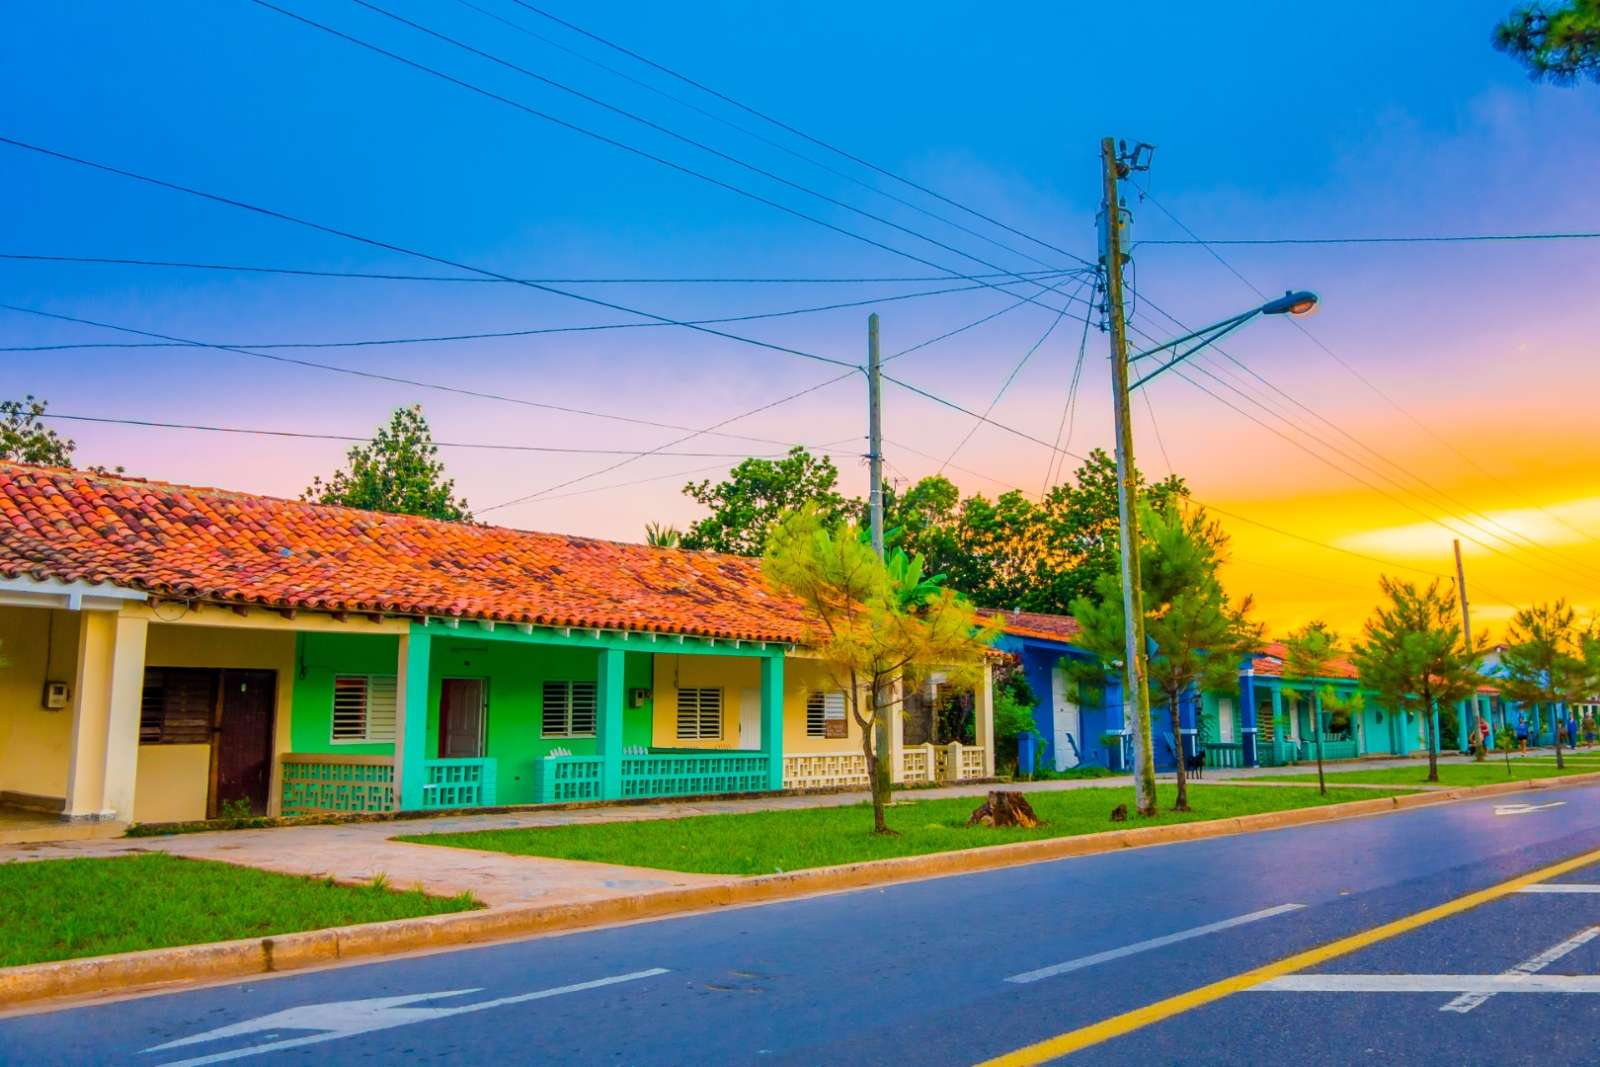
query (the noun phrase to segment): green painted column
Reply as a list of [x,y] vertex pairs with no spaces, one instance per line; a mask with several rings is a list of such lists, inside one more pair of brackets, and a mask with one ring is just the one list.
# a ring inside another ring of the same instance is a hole
[[772,790],[781,790],[783,785],[783,728],[784,662],[781,654],[766,657],[761,660],[760,681],[761,716],[761,750],[768,756],[767,787]]
[[620,799],[622,795],[623,717],[625,701],[625,653],[617,649],[605,648],[598,652],[597,693],[597,750],[602,759],[601,794],[602,799]]
[[[1273,745],[1275,753],[1281,753],[1286,750],[1288,739],[1284,721],[1281,685],[1275,683],[1270,690],[1274,740]],[[1279,758],[1277,762],[1281,763],[1283,759]]]
[[432,634],[420,624],[412,624],[409,633],[401,637],[399,643],[399,691],[396,698],[399,716],[395,746],[396,770],[399,779],[397,800],[400,810],[418,810],[422,809],[428,732]]

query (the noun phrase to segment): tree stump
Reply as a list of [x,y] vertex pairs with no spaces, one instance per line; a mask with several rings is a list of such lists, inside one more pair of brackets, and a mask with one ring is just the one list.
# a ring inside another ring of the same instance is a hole
[[967,825],[1032,828],[1039,825],[1038,818],[1022,793],[1011,791],[992,791],[987,794],[986,801],[975,810],[969,818]]

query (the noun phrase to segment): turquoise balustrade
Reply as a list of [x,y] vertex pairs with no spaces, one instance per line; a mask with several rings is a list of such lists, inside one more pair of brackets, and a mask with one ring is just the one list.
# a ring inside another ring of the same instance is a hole
[[463,808],[493,806],[496,802],[496,782],[497,760],[493,758],[428,759],[424,763],[424,781],[422,795],[422,809],[427,810],[445,810]]
[[1238,768],[1244,766],[1243,743],[1205,742],[1203,747],[1206,755],[1206,766],[1210,768]]
[[626,756],[622,759],[622,794],[623,798],[709,795],[769,791],[770,754],[752,751],[722,752],[695,751]]
[[540,803],[594,801],[602,800],[602,758],[598,756],[559,756],[535,760],[534,766],[535,801]]

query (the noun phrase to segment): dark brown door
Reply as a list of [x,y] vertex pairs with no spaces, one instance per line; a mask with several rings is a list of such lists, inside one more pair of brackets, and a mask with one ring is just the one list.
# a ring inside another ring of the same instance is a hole
[[228,670],[221,672],[218,728],[216,738],[216,778],[212,796],[213,814],[220,814],[223,805],[238,800],[248,801],[252,814],[266,814],[271,779],[276,675],[272,671]]
[[445,678],[441,680],[439,746],[439,758],[477,758],[483,755],[485,715],[484,684],[482,679]]

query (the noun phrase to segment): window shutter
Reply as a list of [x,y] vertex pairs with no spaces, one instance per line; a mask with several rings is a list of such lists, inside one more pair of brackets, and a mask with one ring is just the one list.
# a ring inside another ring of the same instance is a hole
[[543,686],[542,737],[591,737],[595,735],[597,708],[597,687],[595,682],[546,681]]
[[722,690],[717,688],[680,688],[677,693],[677,738],[689,740],[721,739],[722,734]]
[[141,702],[140,739],[141,744],[210,744],[216,698],[217,672],[205,669],[158,668],[146,670]]
[[333,681],[332,740],[356,742],[389,742],[395,740],[397,712],[397,677],[390,675],[338,675]]
[[812,737],[825,737],[825,694],[818,692],[814,692],[808,695],[806,711],[806,735]]
[[595,682],[572,682],[570,690],[570,711],[569,728],[571,736],[594,736],[596,732],[597,698],[597,686]]

